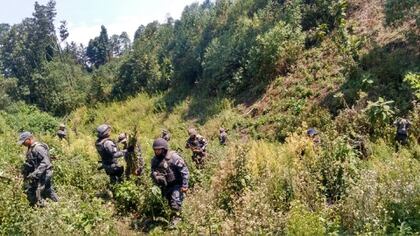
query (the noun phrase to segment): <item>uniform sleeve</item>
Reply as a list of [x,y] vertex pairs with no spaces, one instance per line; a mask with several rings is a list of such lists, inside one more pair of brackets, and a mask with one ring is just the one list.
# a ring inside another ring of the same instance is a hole
[[34,175],[38,178],[40,178],[43,173],[48,169],[51,167],[51,163],[48,151],[46,148],[40,145],[39,145],[35,147],[33,151],[36,156],[40,161],[40,163],[38,167],[34,170],[33,175]]
[[179,155],[175,154],[173,160],[175,168],[181,174],[182,180],[182,187],[184,188],[188,188],[189,178],[189,172],[188,168],[185,163],[185,162]]
[[104,143],[104,148],[105,146],[106,151],[112,154],[113,158],[117,158],[121,157],[125,155],[125,152],[123,151],[118,150],[118,148],[115,143],[109,140]]
[[203,137],[200,138],[200,143],[202,144],[202,148],[205,148],[208,144],[207,140]]
[[154,158],[153,157],[150,163],[151,163],[151,171],[150,175],[154,184],[159,184],[157,180],[157,178],[155,162]]

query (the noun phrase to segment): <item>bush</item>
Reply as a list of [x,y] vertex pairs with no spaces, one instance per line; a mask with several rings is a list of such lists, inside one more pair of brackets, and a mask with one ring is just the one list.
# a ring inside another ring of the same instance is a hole
[[260,81],[265,81],[274,79],[278,75],[286,75],[287,73],[298,57],[303,49],[304,45],[304,35],[299,27],[294,27],[284,22],[279,21],[276,26],[267,32],[257,37],[256,41],[256,45],[252,48],[249,56],[250,60],[247,67],[253,78]]
[[297,201],[292,202],[291,209],[289,213],[286,228],[286,234],[289,235],[309,235],[307,236],[314,235],[326,235],[325,220],[323,217],[306,209],[304,205]]

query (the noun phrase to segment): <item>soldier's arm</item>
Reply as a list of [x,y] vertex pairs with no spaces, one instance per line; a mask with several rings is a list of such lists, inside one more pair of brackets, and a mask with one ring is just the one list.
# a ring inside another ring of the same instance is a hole
[[200,141],[202,144],[202,149],[205,149],[207,147],[208,143],[208,141],[203,137],[202,136]]
[[150,175],[154,183],[155,184],[159,185],[160,184],[158,180],[158,175],[156,171],[156,170],[155,166],[156,167],[154,163],[154,159],[152,157],[151,164],[151,175]]
[[110,141],[106,141],[104,144],[105,149],[114,156],[113,157],[113,158],[117,158],[122,157],[125,155],[125,151],[121,151],[117,149],[119,148],[116,146],[114,142]]
[[182,188],[188,188],[189,180],[189,171],[187,166],[186,165],[184,160],[177,154],[175,154],[173,159],[175,168],[180,172],[182,179]]
[[38,145],[33,150],[35,154],[40,161],[40,165],[36,168],[32,174],[33,175],[38,178],[40,178],[43,173],[49,168],[51,167],[51,163],[48,151],[46,148],[40,145]]

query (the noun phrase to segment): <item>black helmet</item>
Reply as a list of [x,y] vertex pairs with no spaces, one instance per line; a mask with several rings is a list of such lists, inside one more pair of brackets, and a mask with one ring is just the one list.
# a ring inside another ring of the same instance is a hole
[[161,138],[157,138],[153,143],[153,149],[163,149],[168,150],[169,148],[168,142],[165,139]]

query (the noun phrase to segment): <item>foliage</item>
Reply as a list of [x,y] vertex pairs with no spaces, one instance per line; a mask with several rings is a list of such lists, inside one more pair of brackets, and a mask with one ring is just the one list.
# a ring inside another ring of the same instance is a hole
[[413,73],[409,72],[411,73],[406,74],[404,78],[404,82],[406,82],[410,87],[413,91],[414,95],[418,101],[419,99],[420,101],[420,74],[418,73]]
[[368,105],[367,106],[364,110],[371,124],[371,130],[377,130],[377,132],[380,132],[384,130],[380,127],[382,127],[391,122],[391,120],[394,114],[394,112],[391,106],[392,103],[393,105],[393,101],[386,101],[381,97],[380,96],[376,102],[374,102],[368,101]]
[[[373,19],[375,32],[365,36],[356,26],[362,21],[357,13],[373,10],[360,8],[360,1],[294,0],[283,1],[265,0],[219,0],[193,4],[185,8],[179,21],[169,18],[164,23],[154,22],[138,28],[132,48],[125,34],[108,36],[104,26],[86,49],[82,45],[64,42],[68,32],[64,23],[57,38],[53,24],[55,9],[53,0],[45,5],[36,4],[34,16],[12,26],[0,25],[0,57],[2,73],[0,80],[0,154],[0,234],[14,235],[39,234],[103,235],[148,233],[152,235],[172,234],[207,235],[217,234],[240,235],[316,235],[320,234],[343,235],[410,235],[419,233],[419,156],[420,109],[415,96],[418,92],[418,46],[402,34],[417,31],[409,27],[416,6],[411,2],[384,1],[374,6],[375,11],[384,12],[386,16],[404,14],[409,18],[396,18],[396,26],[400,20],[404,30],[379,27],[383,19]],[[171,132],[170,147],[183,157],[190,171],[190,186],[183,205],[183,220],[174,231],[168,231],[167,227],[171,214],[166,200],[150,178],[150,160],[153,156],[152,143],[164,127]],[[103,170],[98,170],[98,155],[94,146],[96,125],[106,123],[112,126],[111,138],[122,132],[130,133],[137,126],[146,168],[143,175],[112,186]],[[30,208],[22,190],[19,169],[23,161],[24,149],[15,144],[16,136],[22,130],[32,131],[37,139],[49,144],[54,167],[54,185],[60,198],[59,203],[47,202],[46,208]],[[209,140],[208,157],[204,169],[196,169],[190,151],[184,148],[188,127],[194,127]],[[408,145],[395,146],[395,128],[390,124],[395,115],[409,119],[411,123]],[[67,124],[68,141],[60,141],[55,135],[59,121]],[[228,146],[218,145],[219,127],[229,128]],[[306,132],[309,127],[317,128],[319,141],[308,136]]]
[[387,0],[385,3],[386,23],[390,25],[397,25],[401,24],[405,20],[410,20],[414,19],[417,25],[419,24],[419,20],[420,20],[418,15],[419,11],[419,2],[415,0],[400,1],[396,0]]
[[89,41],[89,43],[86,50],[86,54],[89,59],[90,63],[97,68],[102,65],[110,61],[111,53],[111,46],[109,42],[108,34],[106,28],[102,24],[101,29],[101,31],[99,36]]

